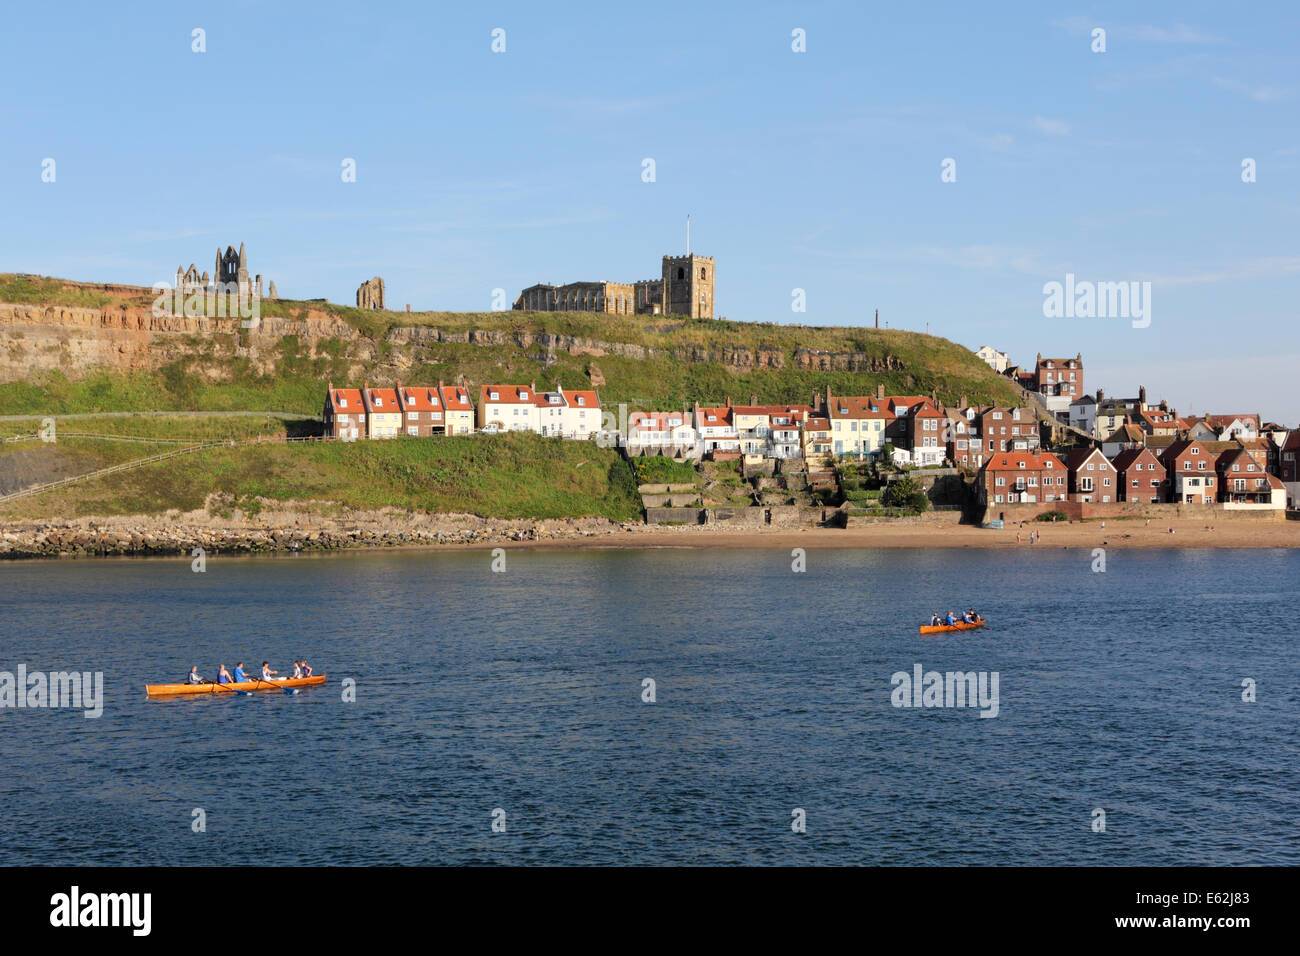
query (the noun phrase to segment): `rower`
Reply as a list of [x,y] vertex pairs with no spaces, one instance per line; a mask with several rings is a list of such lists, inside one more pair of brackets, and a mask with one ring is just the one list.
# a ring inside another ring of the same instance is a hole
[[941,622],[938,613],[933,611],[932,615],[931,626],[939,626]]
[[301,661],[302,675],[305,678],[311,677],[313,672],[311,667],[305,659]]
[[261,668],[261,679],[269,682],[273,680],[278,673],[278,671],[271,670],[269,667],[269,662],[263,660]]
[[969,624],[974,622],[970,612],[963,612],[962,619],[963,623]]
[[234,683],[242,683],[247,682],[247,678],[243,669],[243,662],[241,661],[236,664],[234,671]]
[[980,617],[973,607],[969,611],[970,619],[972,623],[980,622],[981,618]]
[[201,684],[207,682],[197,673],[197,665],[193,665],[190,670],[187,676],[187,682],[190,684]]
[[230,673],[224,664],[220,664],[219,667],[218,683],[224,684],[231,683],[232,679]]
[[956,620],[954,615],[952,611],[950,610],[947,615],[945,621],[947,625],[951,626],[955,624]]
[[302,676],[301,662],[296,659],[293,663],[293,679],[300,679]]

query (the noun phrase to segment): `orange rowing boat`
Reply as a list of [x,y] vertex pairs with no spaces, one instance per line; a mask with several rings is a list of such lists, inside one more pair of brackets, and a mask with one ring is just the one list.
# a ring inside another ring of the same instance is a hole
[[933,625],[920,625],[920,633],[923,635],[928,634],[975,629],[985,626],[986,621],[981,619],[973,623],[959,622],[952,625],[943,624],[935,626]]
[[186,683],[156,684],[146,684],[147,697],[161,697],[206,694],[284,690],[283,689],[318,685],[326,682],[326,674],[321,674],[304,678],[277,680],[268,682],[260,680],[221,684],[217,683],[190,684]]

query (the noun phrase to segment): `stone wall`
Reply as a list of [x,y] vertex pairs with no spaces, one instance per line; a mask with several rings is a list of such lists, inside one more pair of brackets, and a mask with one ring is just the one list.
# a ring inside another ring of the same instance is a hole
[[690,508],[651,507],[646,509],[646,524],[679,524],[696,525],[705,523],[707,513],[704,509]]
[[1007,522],[1029,521],[1049,511],[1063,511],[1071,521],[1094,519],[1117,518],[1184,519],[1276,521],[1286,520],[1283,509],[1257,510],[1226,509],[1220,504],[1153,503],[1133,502],[1091,503],[1069,501],[1065,502],[1044,502],[1029,504],[992,504],[987,507],[982,521],[996,520],[1004,514]]

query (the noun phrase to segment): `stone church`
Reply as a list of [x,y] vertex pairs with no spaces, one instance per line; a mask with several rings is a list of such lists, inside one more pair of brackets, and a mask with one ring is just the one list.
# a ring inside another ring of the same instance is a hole
[[516,311],[584,311],[614,314],[649,314],[682,315],[694,318],[714,318],[714,258],[687,253],[681,256],[663,256],[660,278],[627,283],[605,282],[575,282],[557,286],[540,283],[523,290],[512,305]]

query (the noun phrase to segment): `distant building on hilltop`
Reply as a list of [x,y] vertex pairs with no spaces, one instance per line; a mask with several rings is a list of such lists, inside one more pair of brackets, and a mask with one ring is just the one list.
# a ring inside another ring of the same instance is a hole
[[[188,270],[178,265],[175,288],[188,293],[211,290],[232,294],[237,294],[244,298],[263,298],[262,275],[258,274],[250,282],[245,247],[242,242],[237,253],[233,246],[228,246],[224,255],[218,246],[216,254],[213,274],[199,272],[193,262]],[[270,284],[270,298],[277,297],[273,280]]]
[[[974,353],[995,371],[999,373],[1005,372],[1009,365],[1009,358],[1007,353],[999,351],[988,345],[983,345]],[[878,326],[878,313],[877,315],[877,328]]]
[[624,314],[684,315],[694,318],[712,318],[714,314],[714,258],[687,253],[681,256],[663,256],[660,278],[627,283],[595,281],[575,282],[557,286],[540,283],[523,290],[512,305],[515,310],[547,312],[554,311],[579,311]]

